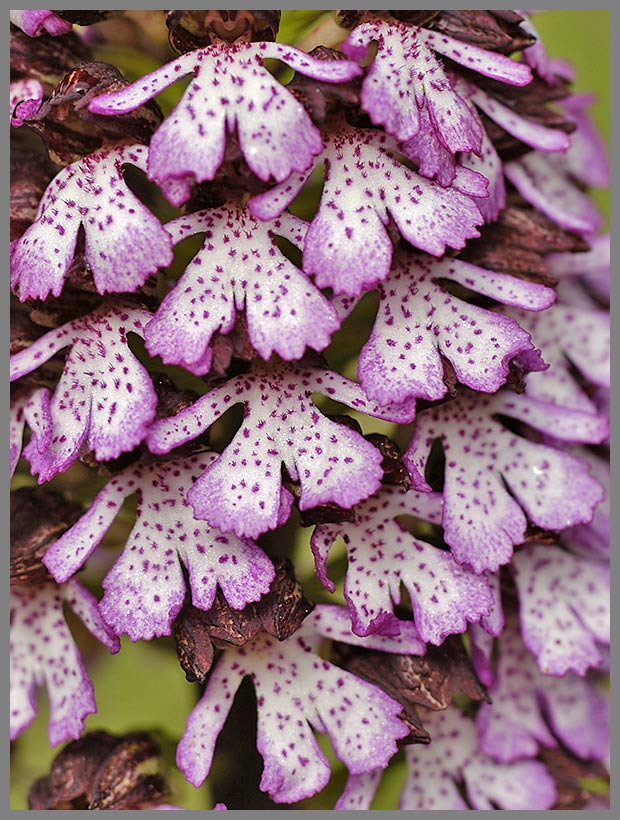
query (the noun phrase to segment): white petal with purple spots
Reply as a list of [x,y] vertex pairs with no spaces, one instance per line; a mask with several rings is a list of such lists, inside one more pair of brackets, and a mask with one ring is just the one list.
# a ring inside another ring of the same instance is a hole
[[[331,287],[336,294],[359,295],[387,277],[392,259],[392,243],[387,228],[390,216],[403,237],[416,247],[435,256],[441,256],[448,246],[460,250],[468,239],[479,236],[476,226],[482,224],[483,219],[473,199],[452,188],[445,188],[408,169],[390,154],[398,149],[391,137],[378,131],[355,129],[343,123],[331,133],[323,135],[327,146],[314,165],[326,164],[325,183],[318,211],[306,235],[303,257],[303,269],[314,276],[318,287]],[[309,176],[309,172],[305,175],[297,175],[249,201],[250,211],[260,219],[274,218],[289,204]]]
[[285,466],[293,480],[299,480],[301,487],[299,506],[303,510],[332,501],[347,509],[376,491],[382,476],[381,459],[378,450],[354,431],[323,416],[312,402],[312,392],[318,392],[367,414],[397,422],[411,421],[415,411],[413,403],[383,407],[369,401],[359,385],[330,371],[319,368],[304,369],[273,360],[269,363],[255,363],[251,371],[211,390],[193,405],[171,418],[155,422],[150,429],[146,443],[153,452],[167,452],[199,435],[228,409],[239,402],[245,405],[245,420],[230,443],[193,486],[188,496],[196,515],[225,531],[254,537],[283,523],[288,516],[292,499],[290,493],[282,487],[281,464]]
[[66,469],[87,449],[93,449],[97,460],[109,460],[131,450],[141,442],[156,413],[157,397],[149,374],[129,349],[127,335],[131,332],[143,336],[145,324],[153,317],[148,311],[117,303],[107,303],[88,314],[51,331],[38,339],[29,347],[12,356],[10,361],[11,381],[34,370],[63,348],[69,346],[62,375],[49,404],[50,430],[49,425],[39,434],[33,429],[34,437],[24,449],[24,456],[29,460],[33,474],[38,474],[40,484]]
[[198,787],[210,771],[215,742],[229,712],[234,694],[242,678],[249,674],[255,686],[258,714],[257,747],[265,762],[260,787],[277,803],[291,803],[312,795],[324,787],[331,776],[329,763],[319,748],[312,730],[329,734],[337,756],[353,774],[361,774],[385,767],[396,750],[396,741],[407,734],[407,728],[397,717],[402,707],[379,689],[328,663],[313,653],[305,639],[306,632],[312,641],[312,628],[303,626],[299,632],[281,643],[262,632],[242,648],[226,650],[210,677],[203,697],[191,714],[177,752],[177,764],[191,783]]
[[50,713],[48,732],[49,742],[53,746],[70,739],[78,739],[83,729],[86,716],[97,711],[92,684],[86,673],[82,660],[66,623],[63,611],[63,600],[67,600],[83,618],[88,629],[114,653],[119,649],[118,639],[113,637],[103,623],[97,611],[96,600],[89,592],[76,582],[58,587],[54,583],[13,585],[10,590],[11,608],[10,673],[10,735],[12,740],[21,734],[36,716],[35,687],[46,685],[48,694]]
[[105,593],[100,605],[102,615],[116,634],[127,633],[132,641],[170,634],[171,624],[183,604],[186,592],[182,566],[187,567],[193,605],[206,611],[212,607],[218,584],[231,608],[240,609],[267,593],[274,576],[274,567],[262,550],[249,540],[223,534],[202,521],[195,520],[192,509],[185,502],[189,487],[217,456],[213,453],[151,465],[130,468],[113,478],[94,500],[86,514],[52,545],[43,561],[57,580],[66,580],[80,567],[98,545],[128,496],[137,492],[139,499],[137,518],[123,552],[102,582]]
[[301,358],[307,346],[319,351],[328,346],[331,335],[340,325],[334,309],[320,291],[309,282],[307,276],[283,255],[276,244],[276,234],[302,245],[307,223],[289,214],[283,214],[281,218],[270,223],[258,222],[241,206],[231,205],[220,209],[211,209],[190,214],[167,223],[166,227],[175,244],[196,233],[206,233],[203,245],[187,267],[173,290],[168,293],[146,330],[146,347],[152,355],[160,355],[165,363],[180,365],[199,375],[209,372],[212,357],[210,343],[215,332],[228,333],[233,327],[237,311],[245,310],[250,342],[265,360],[275,353],[287,360]]
[[435,439],[441,439],[446,459],[443,516],[444,536],[457,560],[469,564],[478,572],[488,569],[494,571],[511,559],[513,545],[525,541],[526,517],[542,528],[558,530],[591,520],[594,510],[603,497],[602,487],[589,473],[585,462],[561,450],[528,440],[509,431],[494,416],[500,414],[519,419],[554,436],[577,441],[582,434],[586,440],[603,432],[600,423],[590,415],[566,410],[549,405],[539,406],[527,397],[502,392],[488,398],[463,390],[458,398],[418,414],[413,437],[404,459],[417,489],[428,490],[424,475],[428,454]]
[[351,614],[353,632],[361,637],[374,633],[396,635],[399,626],[392,607],[400,602],[400,584],[404,585],[411,599],[415,624],[422,640],[439,645],[447,635],[463,632],[469,620],[475,622],[489,614],[493,601],[486,577],[459,566],[449,553],[409,534],[396,520],[400,516],[410,515],[438,523],[441,513],[441,496],[408,492],[385,486],[369,499],[356,506],[356,521],[316,526],[311,541],[318,577],[329,590],[335,588],[326,575],[326,563],[330,549],[336,537],[340,535],[347,545],[348,563],[344,592]]
[[86,259],[99,293],[133,292],[161,267],[169,265],[173,257],[171,239],[159,221],[128,187],[123,176],[123,164],[131,164],[145,170],[148,150],[145,145],[133,145],[92,153],[60,170],[49,185],[40,201],[35,221],[13,245],[11,253],[11,284],[23,301],[29,298],[45,299],[50,295],[59,296],[68,270],[73,259],[80,226],[84,229]]

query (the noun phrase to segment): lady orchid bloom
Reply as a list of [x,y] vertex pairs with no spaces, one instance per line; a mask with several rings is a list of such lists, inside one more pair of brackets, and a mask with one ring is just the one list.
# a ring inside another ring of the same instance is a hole
[[149,148],[148,177],[162,186],[172,204],[179,206],[189,198],[191,183],[213,179],[224,158],[227,134],[236,129],[240,149],[250,168],[260,179],[282,181],[293,172],[305,171],[322,148],[321,135],[305,111],[282,85],[270,75],[262,63],[266,59],[277,59],[307,77],[329,83],[345,82],[361,74],[357,64],[344,61],[324,62],[312,58],[294,48],[277,43],[258,42],[229,46],[217,44],[185,54],[117,93],[105,95],[90,102],[90,112],[112,116],[132,111],[184,76],[193,73],[193,78],[175,110],[154,135]]
[[[549,55],[528,10],[350,10],[315,12],[193,9],[139,12],[11,10],[10,377],[9,471],[11,476],[10,701],[14,808],[37,810],[207,810],[266,809],[533,810],[606,808],[609,776],[610,568],[610,235],[590,190],[609,186],[607,149],[590,116],[593,95],[573,92],[574,69]],[[109,706],[126,698],[125,661],[139,695],[130,729],[111,734]],[[52,746],[64,745],[32,783],[42,723]],[[50,719],[39,707],[36,687],[46,687]],[[166,682],[175,680],[187,694],[187,706]]]

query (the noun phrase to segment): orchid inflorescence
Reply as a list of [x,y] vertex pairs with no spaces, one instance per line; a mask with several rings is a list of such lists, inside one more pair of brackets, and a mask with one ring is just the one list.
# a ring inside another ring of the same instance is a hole
[[[11,739],[17,745],[38,713],[35,686],[48,689],[50,746],[66,745],[28,792],[30,809],[175,809],[151,723],[121,736],[85,728],[97,705],[89,664],[131,642],[172,639],[162,646],[201,693],[175,743],[177,768],[193,787],[209,786],[203,808],[306,807],[313,796],[327,794],[321,809],[373,809],[386,771],[399,771],[399,809],[591,809],[608,777],[609,567],[609,238],[588,189],[609,184],[605,148],[588,115],[591,97],[571,91],[572,70],[547,55],[531,14],[520,11],[346,11],[311,13],[305,38],[285,36],[279,11],[198,11],[134,12],[11,11],[11,476]],[[259,790],[240,793],[230,772],[217,767],[218,743],[245,678],[256,693],[245,718],[254,725],[261,762]],[[118,37],[158,66],[131,81],[109,61]],[[67,604],[96,640],[85,652],[66,619]]]

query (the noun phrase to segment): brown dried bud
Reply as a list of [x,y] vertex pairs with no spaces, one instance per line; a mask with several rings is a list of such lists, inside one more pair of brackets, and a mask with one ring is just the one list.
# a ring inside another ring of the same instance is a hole
[[94,151],[117,145],[139,143],[148,144],[152,135],[163,121],[163,115],[157,103],[152,99],[134,111],[113,117],[109,117],[92,113],[87,109],[90,101],[101,94],[115,92],[130,85],[114,65],[102,62],[81,62],[64,76],[51,95],[41,106],[35,116],[25,120],[26,124],[41,135],[51,159],[57,164],[66,165]]
[[10,580],[12,584],[28,584],[44,583],[53,580],[41,561],[48,547],[55,541],[80,518],[84,511],[80,504],[66,500],[62,495],[49,489],[34,487],[23,487],[10,494]]
[[169,792],[161,767],[160,748],[147,733],[137,732],[124,737],[114,746],[97,771],[91,787],[91,798],[88,808],[103,810],[108,809],[118,810],[144,808],[162,799]]
[[[177,657],[188,681],[204,683],[206,676],[212,665],[214,657],[214,650],[210,631],[211,625],[205,617],[206,613],[187,603],[179,613],[172,626],[172,633],[176,643]],[[221,607],[221,602],[218,594],[214,603],[214,607]]]
[[31,321],[24,306],[20,304],[14,308],[12,307],[10,314],[10,356],[30,346],[44,331]]
[[60,37],[55,37],[44,32],[35,38],[29,36],[16,26],[10,25],[10,67],[12,79],[27,78],[36,79],[50,88],[56,85],[59,80],[78,63],[92,59],[91,51],[78,34],[70,32]]
[[[535,42],[534,38],[519,27],[524,18],[515,12],[510,12],[510,16],[500,15],[488,10],[443,10],[431,20],[416,25],[424,25],[433,30],[483,49],[508,54],[521,50]],[[396,17],[400,12],[394,12]]]
[[402,460],[402,454],[397,444],[386,436],[378,433],[372,433],[365,436],[366,439],[378,449],[383,457],[381,465],[384,473],[382,483],[388,485],[401,486],[408,490],[411,485],[411,479],[409,473]]
[[609,783],[609,774],[603,765],[596,761],[583,761],[570,754],[561,747],[549,749],[541,747],[539,756],[555,782],[557,795],[556,803],[552,806],[552,810],[582,810],[586,807],[595,794],[586,785],[588,780],[602,780]]
[[551,253],[587,251],[589,246],[585,240],[562,229],[541,213],[530,206],[517,194],[509,194],[506,208],[500,214],[497,221],[481,227],[481,237],[468,242],[467,246],[458,257],[481,267],[516,276],[525,280],[552,286],[557,282],[551,275],[544,257]]
[[427,732],[423,728],[416,706],[423,706],[433,710],[442,710],[448,708],[455,693],[461,693],[476,701],[490,701],[486,691],[476,677],[472,664],[459,636],[454,635],[448,637],[439,648],[428,644],[425,656],[390,654],[337,644],[335,648],[338,662],[357,676],[378,686],[389,695],[403,705],[403,715],[413,734],[407,742],[429,742]]
[[313,606],[303,595],[301,586],[295,576],[291,562],[286,559],[277,557],[272,559],[276,573],[268,593],[257,602],[248,604],[241,610],[232,610],[219,588],[212,607],[209,611],[200,610],[190,604],[185,605],[173,625],[173,634],[177,643],[177,652],[180,664],[186,674],[187,680],[204,682],[213,661],[213,649],[210,644],[218,648],[243,645],[252,640],[261,629],[282,641],[294,633],[308,614],[312,611]]
[[[287,85],[287,89],[303,106],[315,124],[319,126],[323,125],[329,116],[347,109],[356,109],[359,105],[359,96],[361,88],[361,79],[357,78],[353,80],[335,85],[309,78],[297,72],[292,81]],[[329,61],[346,59],[342,52],[323,46],[317,46],[309,53],[316,59]]]
[[166,21],[169,31],[169,42],[174,51],[181,54],[222,41],[229,43],[242,42],[275,41],[279,26],[281,14],[280,10],[172,10],[167,12]]
[[60,809],[91,810],[147,809],[158,803],[169,791],[162,769],[161,753],[159,747],[147,733],[135,732],[119,738],[100,731],[89,733],[70,743],[57,755],[52,764],[49,776],[35,782],[29,792],[28,800],[30,809],[56,810]]

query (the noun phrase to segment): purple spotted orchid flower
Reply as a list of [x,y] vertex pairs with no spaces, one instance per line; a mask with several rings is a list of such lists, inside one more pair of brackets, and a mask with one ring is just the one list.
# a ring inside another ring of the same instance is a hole
[[188,53],[165,65],[119,92],[102,96],[92,101],[89,106],[90,112],[107,115],[121,114],[134,110],[182,77],[193,73],[193,79],[173,113],[157,131],[151,140],[148,163],[148,176],[160,185],[172,203],[178,206],[189,198],[191,183],[213,179],[224,158],[227,133],[236,127],[240,148],[250,168],[260,179],[282,181],[293,172],[305,171],[322,148],[321,136],[304,109],[294,98],[264,67],[263,59],[277,59],[306,76],[325,82],[344,82],[358,75],[361,70],[357,64],[346,61],[321,62],[289,46],[268,42],[243,43],[231,45],[216,44]]
[[595,508],[604,498],[603,488],[588,472],[587,463],[553,446],[532,441],[510,431],[495,416],[500,415],[522,422],[560,441],[598,443],[607,439],[608,421],[591,413],[550,404],[528,396],[499,392],[488,398],[463,390],[459,398],[418,414],[413,436],[405,457],[415,488],[424,491],[430,490],[424,475],[430,447],[437,438],[442,440],[446,460],[445,471],[443,523],[445,538],[458,562],[468,563],[478,572],[489,569],[494,571],[511,559],[513,545],[525,542],[527,519],[544,529],[558,530],[591,520]]
[[165,363],[180,365],[199,375],[209,372],[214,354],[210,345],[214,332],[229,333],[235,325],[236,310],[245,310],[250,341],[257,352],[267,361],[273,352],[288,361],[300,358],[308,346],[319,352],[329,344],[331,334],[340,326],[336,311],[327,299],[279,249],[275,237],[282,236],[298,245],[302,245],[308,224],[288,213],[269,223],[258,222],[240,205],[231,204],[225,207],[192,213],[167,223],[166,228],[175,244],[196,233],[206,233],[204,243],[171,292],[166,296],[155,316],[146,328],[146,345],[151,355],[160,355]]
[[48,733],[50,744],[54,746],[71,738],[78,738],[82,732],[86,716],[96,711],[93,686],[86,672],[77,647],[65,621],[63,602],[69,604],[91,633],[113,653],[120,649],[119,642],[104,623],[98,609],[96,598],[73,578],[65,584],[16,584],[11,586],[10,686],[10,735],[13,740],[25,730],[38,713],[33,688],[46,684],[48,693],[50,713]]
[[[439,259],[396,249],[388,278],[378,286],[379,308],[370,337],[362,349],[358,363],[358,376],[368,396],[383,403],[402,402],[411,397],[437,400],[447,393],[442,355],[451,362],[459,382],[479,391],[493,393],[507,380],[510,360],[522,354],[532,368],[542,367],[531,354],[534,348],[527,330],[500,314],[478,307],[450,294],[441,284],[447,280],[501,302],[522,307],[518,316],[525,315],[525,310],[542,311],[551,305],[555,298],[553,289],[480,268],[457,259]],[[335,303],[343,314],[353,307],[351,300],[341,299]]]
[[[321,639],[326,636],[347,642],[349,633],[341,618],[332,619],[332,612],[317,606],[317,616],[311,615],[294,635],[279,643],[262,631],[245,646],[225,650],[213,671],[201,700],[189,716],[186,729],[177,749],[177,763],[192,784],[199,786],[209,773],[216,741],[229,713],[235,691],[245,676],[250,676],[256,690],[258,713],[257,748],[265,761],[260,786],[276,803],[292,803],[321,791],[330,778],[330,765],[317,743],[312,730],[329,736],[337,756],[352,774],[359,775],[384,767],[397,749],[396,742],[409,732],[398,716],[402,707],[380,689],[329,663],[316,654]],[[366,645],[398,653],[407,645],[412,652],[419,647],[415,637],[391,638],[376,636]]]
[[[318,211],[305,237],[303,256],[303,270],[314,277],[319,287],[330,287],[338,294],[358,295],[388,277],[394,247],[387,228],[389,213],[401,235],[415,247],[435,256],[443,255],[447,247],[461,249],[469,238],[480,236],[477,230],[483,219],[473,197],[486,197],[486,180],[476,174],[483,184],[476,182],[473,189],[463,193],[455,188],[444,188],[410,170],[391,155],[398,145],[385,133],[368,129],[354,129],[343,123],[325,138],[326,147],[315,161],[315,165],[325,164],[325,183]],[[260,219],[272,219],[279,215],[297,195],[310,175],[310,171],[292,174],[286,181],[249,200],[250,211]]]
[[97,291],[102,294],[132,292],[145,283],[149,276],[172,261],[172,241],[160,222],[127,186],[123,176],[123,165],[130,164],[145,170],[148,152],[146,145],[131,145],[94,153],[62,169],[52,181],[41,199],[35,221],[11,247],[11,283],[22,301],[29,298],[45,299],[51,294],[59,297],[68,270],[74,257],[80,226],[84,230],[85,254]]
[[[555,783],[542,762],[530,759],[515,760],[508,763],[499,763],[481,749],[474,722],[454,704],[444,711],[436,712],[424,709],[424,722],[432,734],[432,743],[428,746],[415,745],[406,747],[405,754],[407,773],[400,795],[399,810],[488,810],[496,806],[502,810],[537,809],[550,809],[556,798]],[[384,773],[378,769],[368,774],[350,776],[344,791],[336,804],[336,809],[368,810]]]
[[185,584],[181,564],[187,568],[193,603],[196,607],[207,610],[213,605],[217,584],[233,609],[241,609],[249,602],[257,600],[268,591],[274,576],[273,566],[263,551],[248,539],[227,535],[194,518],[193,511],[185,502],[189,488],[217,457],[215,453],[206,453],[200,456],[129,468],[113,478],[94,500],[86,514],[51,546],[43,561],[57,581],[65,581],[79,569],[100,542],[128,496],[137,492],[140,498],[135,526],[128,538],[125,550],[102,582],[105,593],[100,605],[102,616],[115,634],[127,633],[132,641],[170,634],[171,624],[185,600]]
[[38,392],[30,401],[36,401],[37,416],[31,439],[24,449],[24,454],[41,483],[64,471],[90,447],[98,460],[111,460],[131,450],[142,441],[156,413],[157,398],[149,373],[129,349],[127,335],[132,332],[142,336],[146,325],[153,315],[146,310],[115,302],[102,305],[91,313],[48,332],[28,347],[11,357],[10,372],[12,382],[30,373],[67,346],[71,348],[66,357],[62,376],[51,398],[47,389]]
[[[400,810],[523,810],[596,806],[588,796],[608,779],[610,634],[610,241],[588,189],[609,185],[608,156],[588,114],[592,96],[572,93],[573,72],[548,55],[526,10],[322,11],[290,45],[278,10],[170,10],[149,12],[97,27],[108,11],[11,11],[11,361],[10,469],[13,481],[11,564],[11,728],[18,791],[37,715],[36,686],[48,686],[50,744],[73,740],[28,792],[29,808],[183,808],[183,800],[154,769],[154,743],[139,731],[121,739],[83,731],[97,704],[87,662],[113,663],[86,631],[114,655],[122,642],[159,640],[158,657],[201,686],[179,738],[175,764],[202,808],[334,806],[338,810],[379,808],[387,791]],[[116,53],[115,36],[128,40],[128,60],[159,67],[131,83],[98,58]],[[259,754],[236,757],[248,725]],[[73,633],[69,606],[84,625]],[[67,130],[68,152],[54,144]],[[111,766],[107,742],[119,752]]]
[[311,541],[318,578],[331,592],[336,588],[327,575],[326,564],[330,549],[338,536],[342,537],[347,545],[348,567],[344,587],[344,595],[351,612],[353,633],[363,636],[375,633],[392,635],[400,628],[392,607],[400,602],[400,586],[404,586],[411,599],[415,624],[422,640],[439,645],[447,635],[464,632],[468,621],[476,622],[491,612],[493,597],[485,574],[477,575],[465,566],[460,566],[450,554],[410,534],[398,522],[397,518],[409,515],[436,524],[441,522],[442,504],[441,495],[433,493],[403,493],[401,488],[382,487],[377,494],[355,507],[356,521],[316,526]]
[[227,532],[252,538],[287,521],[293,496],[282,484],[281,464],[285,465],[291,480],[300,482],[299,507],[303,510],[333,502],[347,510],[378,488],[382,476],[381,456],[378,450],[358,433],[325,417],[314,405],[311,394],[318,392],[363,413],[395,422],[411,422],[416,408],[413,402],[384,407],[369,401],[360,386],[336,373],[320,367],[302,367],[272,361],[267,364],[256,362],[249,372],[212,389],[194,404],[171,418],[156,421],[149,429],[146,441],[151,452],[164,453],[197,437],[228,409],[238,403],[245,405],[245,421],[228,446],[193,485],[187,496],[196,516]]
[[515,617],[510,617],[502,634],[496,681],[489,689],[493,704],[482,704],[476,716],[476,721],[482,750],[500,762],[504,763],[535,756],[540,746],[555,748],[560,742],[577,757],[585,759],[605,760],[608,753],[609,733],[606,714],[608,706],[604,692],[596,678],[582,677],[573,672],[557,676],[542,673],[533,657],[523,644]]

